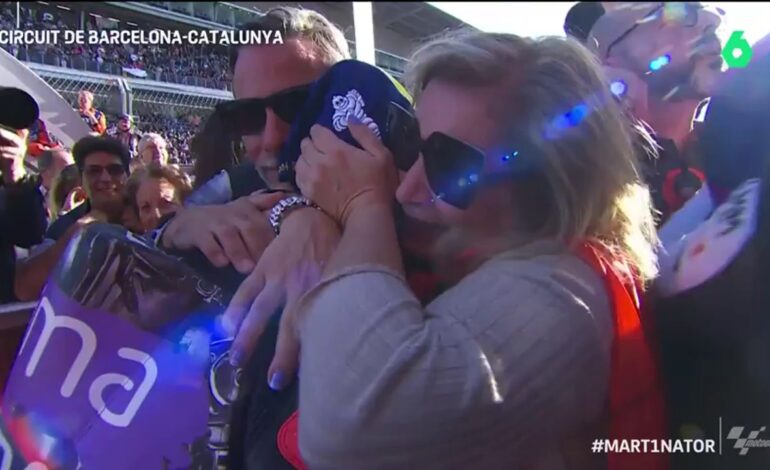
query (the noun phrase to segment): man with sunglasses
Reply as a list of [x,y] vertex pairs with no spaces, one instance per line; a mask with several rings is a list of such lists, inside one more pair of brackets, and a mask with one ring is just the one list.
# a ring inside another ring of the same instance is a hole
[[716,89],[722,71],[721,42],[715,32],[721,23],[720,12],[707,9],[697,2],[657,2],[604,4],[606,10],[593,24],[585,43],[605,65],[609,79],[618,90],[613,90],[627,106],[632,116],[647,126],[660,146],[660,157],[649,165],[647,180],[651,188],[656,208],[662,212],[664,219],[680,208],[700,185],[703,179],[697,155],[693,130],[694,118],[704,102]]
[[[279,7],[269,11],[257,21],[243,26],[244,30],[280,30],[284,44],[235,47],[231,55],[234,101],[219,106],[216,112],[227,130],[241,137],[247,162],[257,171],[223,171],[201,187],[186,201],[185,208],[164,221],[151,236],[160,248],[180,254],[185,261],[228,291],[240,289],[256,304],[253,310],[278,311],[286,302],[304,293],[289,280],[296,266],[316,266],[326,260],[338,241],[340,232],[314,208],[284,205],[281,236],[277,238],[266,212],[281,201],[289,201],[292,194],[282,192],[291,188],[280,182],[278,174],[278,154],[287,139],[292,122],[307,98],[309,86],[337,63],[351,57],[343,32],[315,11],[288,7]],[[233,406],[229,468],[292,468],[281,442],[279,430],[294,422],[288,419],[297,408],[297,385],[278,393],[269,389],[265,379],[275,345],[277,325],[275,321],[264,331],[262,341],[256,342],[260,332],[252,331],[257,349],[251,358],[239,358],[244,371],[239,399]],[[252,194],[266,188],[277,192],[273,194]],[[244,277],[256,271],[262,274],[243,282]],[[253,285],[253,279],[262,281]]]
[[[222,104],[216,111],[227,127],[242,138],[246,159],[255,166],[259,174],[246,184],[231,181],[231,172],[222,172],[190,196],[188,206],[159,228],[152,236],[158,245],[165,249],[184,251],[197,248],[218,269],[230,265],[243,275],[252,271],[265,246],[273,238],[271,228],[261,211],[272,207],[275,198],[268,198],[269,205],[247,197],[251,192],[267,187],[273,190],[289,188],[279,182],[277,155],[287,137],[292,120],[304,103],[309,85],[336,63],[349,57],[348,46],[341,31],[315,11],[280,6],[270,11],[261,19],[243,26],[244,30],[281,30],[285,43],[278,45],[257,45],[234,48],[231,55],[235,100]],[[233,192],[235,187],[241,188],[241,195]]]
[[18,264],[15,285],[16,296],[22,301],[32,301],[38,298],[51,272],[63,254],[71,238],[75,236],[81,228],[95,222],[104,222],[120,224],[124,208],[123,189],[127,179],[130,157],[127,147],[118,141],[107,137],[88,136],[83,138],[76,143],[72,151],[75,162],[81,174],[82,185],[88,197],[85,202],[58,218],[47,230],[44,242],[33,249],[32,256]]

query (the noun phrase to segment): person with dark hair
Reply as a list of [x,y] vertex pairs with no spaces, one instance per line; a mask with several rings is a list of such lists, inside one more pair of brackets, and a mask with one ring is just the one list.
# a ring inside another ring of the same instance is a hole
[[17,301],[13,288],[14,278],[19,275],[15,267],[17,262],[15,247],[28,249],[42,241],[47,223],[43,195],[39,188],[39,177],[27,175],[22,163],[26,152],[26,130],[14,131],[0,126],[0,304]]
[[601,2],[596,2],[582,1],[576,3],[568,12],[565,18],[564,28],[565,34],[577,40],[582,43],[585,43],[593,26],[600,17],[605,13],[605,9]]
[[[243,147],[239,136],[233,134],[227,127],[219,114],[214,112],[207,119],[204,126],[192,139],[190,145],[190,151],[194,164],[193,172],[194,186],[196,190],[204,185],[221,172],[239,165],[243,159]],[[252,179],[260,179],[255,167],[251,162],[244,162],[253,169]],[[228,202],[232,197],[225,188],[222,202]],[[213,200],[206,198],[205,203],[212,204]]]
[[113,128],[108,130],[108,134],[125,145],[126,145],[132,158],[137,158],[139,142],[141,136],[135,132],[132,116],[124,113],[119,118],[117,125]]
[[[695,436],[718,439],[716,424],[721,420],[725,433],[742,426],[741,439],[754,430],[764,429],[770,419],[770,366],[770,296],[766,287],[770,269],[770,143],[770,91],[766,79],[770,74],[770,35],[753,46],[754,58],[747,68],[736,70],[711,100],[699,141],[707,178],[706,191],[673,217],[680,231],[665,225],[661,231],[661,275],[656,284],[655,314],[661,343],[672,413],[670,431],[674,439]],[[752,450],[745,455],[727,446],[722,456],[676,455],[673,469],[770,469],[770,454],[764,449]]]
[[15,88],[0,87],[0,130],[0,304],[17,300],[13,290],[14,279],[16,275],[16,247],[27,249],[41,241],[47,225],[43,193],[40,190],[40,177],[36,175],[28,175],[25,168],[24,159],[28,149],[29,130],[39,118],[39,108],[34,98],[22,90]]
[[39,295],[50,274],[62,255],[70,239],[83,227],[95,222],[121,223],[124,207],[123,189],[128,175],[130,156],[127,148],[119,141],[106,137],[89,136],[83,138],[76,143],[72,151],[75,163],[80,173],[87,200],[69,212],[61,216],[48,228],[42,245],[34,248],[32,256],[18,264],[15,282],[15,293],[20,300],[29,301],[36,299]]

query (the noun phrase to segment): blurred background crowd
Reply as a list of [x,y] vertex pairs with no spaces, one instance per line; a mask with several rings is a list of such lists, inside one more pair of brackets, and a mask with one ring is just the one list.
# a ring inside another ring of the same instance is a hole
[[[168,46],[140,45],[79,45],[57,44],[7,45],[2,46],[20,60],[56,66],[150,79],[168,82],[202,86],[209,88],[226,89],[230,81],[226,51],[225,47],[217,46],[172,45]],[[80,28],[74,15],[41,10],[25,3],[19,7],[21,30],[44,30],[49,29],[62,30],[103,30],[112,28],[100,26],[97,17],[89,15],[85,28]],[[3,2],[0,6],[0,28],[7,30],[16,29],[16,2]]]

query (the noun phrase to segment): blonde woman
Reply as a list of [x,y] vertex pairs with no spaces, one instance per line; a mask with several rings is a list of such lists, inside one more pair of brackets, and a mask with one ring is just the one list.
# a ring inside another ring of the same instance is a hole
[[[348,145],[328,129],[315,125],[296,166],[299,189],[342,228],[342,239],[325,268],[322,281],[283,314],[276,355],[267,379],[277,389],[291,381],[300,351],[299,449],[308,467],[315,469],[654,469],[666,468],[665,455],[648,453],[602,455],[591,451],[596,438],[662,438],[665,430],[657,368],[641,327],[637,302],[638,289],[656,274],[653,222],[649,198],[636,170],[631,132],[590,54],[576,43],[561,38],[525,39],[511,35],[468,32],[440,38],[422,47],[413,58],[408,76],[416,101],[416,122],[387,148],[365,126],[350,124],[350,130],[364,150]],[[433,245],[452,276],[452,287],[423,307],[406,283],[392,209],[394,196],[412,219],[444,227],[444,237]]]
[[163,166],[153,163],[135,171],[130,177],[126,186],[126,194],[128,206],[133,213],[129,215],[137,218],[137,231],[145,233],[156,228],[162,217],[181,208],[184,200],[192,191],[192,186],[189,176],[177,166],[169,165]]

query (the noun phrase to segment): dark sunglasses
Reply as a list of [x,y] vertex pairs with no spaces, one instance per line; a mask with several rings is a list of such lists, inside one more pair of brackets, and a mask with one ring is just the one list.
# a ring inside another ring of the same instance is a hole
[[304,85],[276,93],[265,98],[249,98],[224,102],[217,104],[215,110],[226,124],[236,136],[258,135],[263,132],[267,119],[267,108],[272,109],[280,119],[289,124],[293,122],[300,112],[308,99],[311,85]]
[[120,164],[111,164],[106,166],[96,165],[87,165],[84,172],[88,177],[92,178],[96,178],[100,176],[106,170],[110,177],[115,178],[120,177],[126,174],[124,167]]
[[487,155],[480,149],[441,132],[434,132],[426,139],[421,138],[419,124],[414,115],[396,103],[390,103],[384,144],[391,150],[398,170],[408,171],[422,154],[428,183],[436,198],[460,209],[467,209],[473,201],[480,186],[494,184],[510,178],[515,174],[531,174],[533,159],[523,160],[519,150],[499,152],[502,170],[481,175]]
[[[606,54],[606,58],[610,57],[610,52],[613,47],[625,39],[640,25],[657,19],[664,18],[668,21],[675,21],[685,27],[693,27],[698,24],[699,12],[705,8],[703,5],[697,2],[661,2],[652,10],[646,15],[644,19],[635,23],[632,27],[627,30],[608,46]],[[666,14],[667,9],[672,12],[671,16]]]

